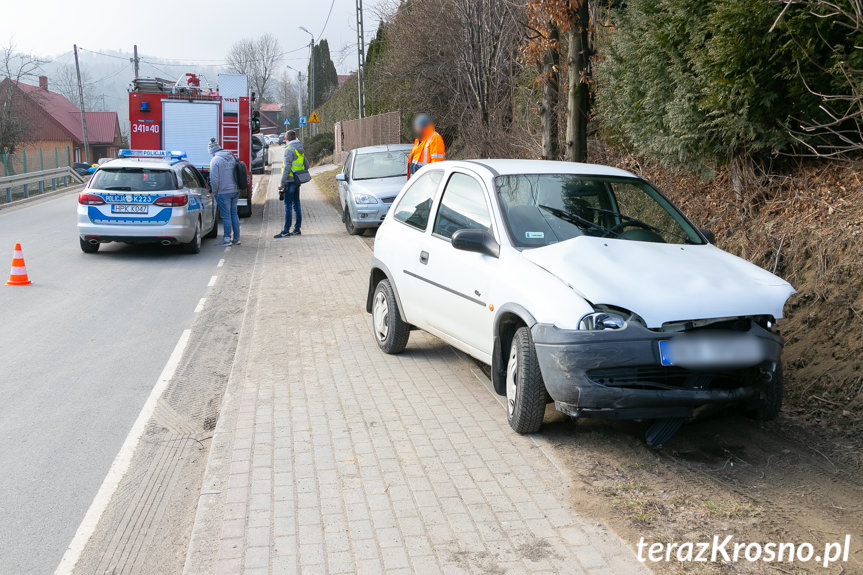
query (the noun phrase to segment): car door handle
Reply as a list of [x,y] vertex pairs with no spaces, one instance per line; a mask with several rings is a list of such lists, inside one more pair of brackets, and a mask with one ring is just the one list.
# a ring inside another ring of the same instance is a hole
[[419,259],[421,264],[426,265],[427,265],[429,259],[429,255],[427,251],[421,251],[420,253],[420,257]]

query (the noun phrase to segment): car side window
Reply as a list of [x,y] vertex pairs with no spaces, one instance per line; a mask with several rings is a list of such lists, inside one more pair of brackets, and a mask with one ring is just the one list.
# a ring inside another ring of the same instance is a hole
[[455,232],[464,229],[474,229],[489,231],[491,226],[491,220],[486,201],[486,197],[483,187],[474,177],[460,173],[454,173],[450,178],[445,188],[434,226],[433,233],[449,240]]
[[197,188],[201,187],[198,182],[194,175],[188,167],[184,167],[181,172],[182,179],[184,187],[189,188]]
[[443,172],[439,170],[427,172],[414,180],[401,198],[395,208],[394,215],[395,219],[424,232],[427,228],[436,191],[442,179]]
[[351,152],[348,157],[345,163],[343,171],[347,179],[350,179],[352,169],[354,154],[355,153]]
[[190,167],[188,168],[194,177],[194,178],[197,183],[197,187],[204,189],[208,188],[202,175],[194,168]]

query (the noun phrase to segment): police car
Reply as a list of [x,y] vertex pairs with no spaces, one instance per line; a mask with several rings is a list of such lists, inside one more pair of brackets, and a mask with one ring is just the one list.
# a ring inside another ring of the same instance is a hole
[[203,178],[181,152],[157,150],[121,150],[118,158],[102,165],[78,197],[78,229],[81,249],[86,253],[97,253],[101,244],[110,242],[135,243],[158,243],[164,245],[181,245],[188,254],[200,252],[203,237],[212,238],[217,235],[217,210],[214,197]]

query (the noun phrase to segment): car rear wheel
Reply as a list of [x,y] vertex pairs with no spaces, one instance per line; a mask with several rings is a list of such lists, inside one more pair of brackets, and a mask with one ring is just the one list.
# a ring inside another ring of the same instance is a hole
[[506,375],[506,397],[508,421],[513,430],[521,434],[537,432],[541,426],[546,406],[546,392],[529,329],[522,326],[514,333],[508,361]]
[[213,222],[211,230],[204,236],[207,239],[212,239],[217,237],[218,233],[218,213],[215,213]]
[[201,228],[201,224],[199,219],[196,223],[195,234],[193,238],[189,243],[183,244],[183,248],[184,252],[191,254],[198,254],[201,250],[202,243]]
[[100,245],[99,243],[91,243],[87,241],[82,238],[79,238],[80,245],[81,249],[84,253],[95,253],[99,251]]
[[400,314],[393,289],[388,278],[378,283],[373,296],[372,314],[373,318],[373,328],[376,341],[381,350],[388,354],[397,354],[402,352],[407,345],[410,333],[410,325],[403,321]]
[[344,208],[343,219],[347,231],[349,235],[359,235],[363,234],[364,230],[356,228],[353,222],[348,209],[347,206]]

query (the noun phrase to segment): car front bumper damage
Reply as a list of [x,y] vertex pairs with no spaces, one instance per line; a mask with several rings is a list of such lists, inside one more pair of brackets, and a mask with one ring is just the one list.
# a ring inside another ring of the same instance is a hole
[[629,323],[623,329],[598,331],[564,330],[548,324],[535,324],[531,330],[545,386],[559,411],[575,417],[587,416],[614,419],[686,418],[692,416],[696,409],[706,406],[747,402],[758,396],[762,387],[769,381],[780,362],[783,339],[779,336],[750,320],[748,331],[739,332],[754,338],[763,350],[762,361],[755,365],[733,368],[713,368],[707,366],[696,369],[662,365],[659,342],[671,340],[683,334],[652,331],[638,324]]

